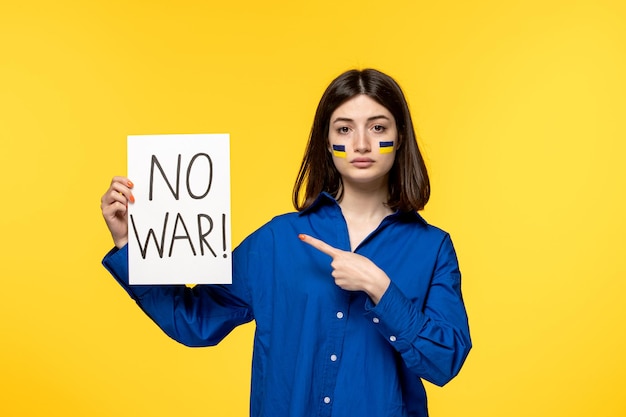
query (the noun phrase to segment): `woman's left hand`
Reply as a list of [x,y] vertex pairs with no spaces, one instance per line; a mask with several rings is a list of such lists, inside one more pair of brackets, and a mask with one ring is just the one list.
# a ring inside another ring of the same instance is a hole
[[335,248],[320,240],[305,234],[300,234],[299,237],[302,241],[312,246],[318,250],[328,255],[332,258],[331,265],[333,269],[332,275],[335,281],[336,285],[345,290],[354,291],[365,291],[376,305],[380,300],[390,284],[390,280],[386,273],[367,258],[356,253]]

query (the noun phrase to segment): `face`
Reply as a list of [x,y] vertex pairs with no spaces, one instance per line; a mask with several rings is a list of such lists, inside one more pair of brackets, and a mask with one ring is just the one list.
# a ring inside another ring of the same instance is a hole
[[333,155],[333,161],[346,186],[351,184],[372,187],[387,187],[388,174],[394,162],[398,135],[395,119],[389,110],[368,96],[364,95],[359,95],[350,99],[337,108],[331,115],[328,135],[329,143],[329,148]]

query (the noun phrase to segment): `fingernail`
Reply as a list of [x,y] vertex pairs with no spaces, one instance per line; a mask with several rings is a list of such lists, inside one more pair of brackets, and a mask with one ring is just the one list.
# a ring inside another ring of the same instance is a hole
[[306,237],[304,234],[299,234],[298,237],[300,240],[304,241]]
[[127,181],[127,185],[129,188],[133,188],[134,186],[133,182],[129,180]]
[[135,199],[133,195],[131,194],[129,198],[129,201],[132,203],[136,202],[135,201]]

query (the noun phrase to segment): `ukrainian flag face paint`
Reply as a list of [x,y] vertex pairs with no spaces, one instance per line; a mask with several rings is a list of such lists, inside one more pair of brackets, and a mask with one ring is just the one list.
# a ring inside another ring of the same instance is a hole
[[346,158],[346,156],[345,145],[338,145],[334,144],[332,145],[333,155],[340,158]]
[[392,153],[394,149],[394,142],[392,141],[382,141],[380,142],[379,143],[379,150],[380,154],[385,154]]

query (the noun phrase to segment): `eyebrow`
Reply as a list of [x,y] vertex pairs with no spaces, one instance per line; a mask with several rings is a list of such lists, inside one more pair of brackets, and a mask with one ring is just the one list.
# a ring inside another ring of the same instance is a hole
[[[354,122],[354,120],[349,118],[343,117],[338,117],[332,121],[333,124],[339,122]],[[378,116],[373,116],[368,118],[367,121],[370,122],[379,119],[383,119],[390,120],[388,116],[382,115],[376,115]]]

